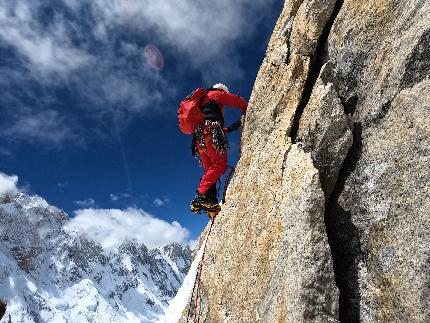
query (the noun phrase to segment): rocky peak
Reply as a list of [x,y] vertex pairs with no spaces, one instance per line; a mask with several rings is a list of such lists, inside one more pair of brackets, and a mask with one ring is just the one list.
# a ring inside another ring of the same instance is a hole
[[164,247],[172,254],[162,252],[163,248],[149,250],[145,245],[132,241],[126,241],[119,248],[112,250],[104,250],[100,244],[76,232],[64,229],[64,225],[68,223],[68,215],[61,210],[50,205],[42,198],[19,192],[2,198],[0,206],[0,236],[2,240],[0,247],[0,298],[8,300],[9,313],[15,321],[37,322],[53,320],[60,321],[72,321],[84,317],[89,321],[104,321],[127,322],[131,320],[146,322],[153,321],[157,315],[162,313],[168,302],[175,294],[180,286],[191,261],[191,252],[189,248],[178,245]]
[[189,246],[185,247],[185,248],[180,245],[181,244],[176,243],[172,243],[163,247],[163,251],[165,255],[175,263],[176,263],[178,267],[178,271],[183,274],[186,274],[189,266],[187,260],[192,252]]

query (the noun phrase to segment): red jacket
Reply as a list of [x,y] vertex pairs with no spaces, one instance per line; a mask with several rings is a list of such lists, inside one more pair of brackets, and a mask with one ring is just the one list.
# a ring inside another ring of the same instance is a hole
[[[242,113],[246,111],[248,103],[241,97],[229,92],[222,90],[217,90],[212,89],[208,91],[208,92],[205,98],[201,102],[202,112],[207,116],[213,117],[214,112],[213,109],[218,110],[221,114],[223,120],[224,114],[224,106],[239,107]],[[215,101],[218,107],[211,106],[211,101]],[[216,116],[215,119],[219,119]]]

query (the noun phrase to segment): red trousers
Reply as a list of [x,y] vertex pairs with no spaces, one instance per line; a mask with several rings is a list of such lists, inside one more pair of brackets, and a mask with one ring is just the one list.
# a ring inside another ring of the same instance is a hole
[[217,151],[213,145],[212,140],[212,133],[205,131],[204,130],[205,148],[200,147],[198,142],[197,145],[200,157],[204,170],[204,175],[201,179],[199,189],[198,187],[198,192],[202,194],[206,194],[206,193],[212,185],[216,183],[219,178],[224,174],[228,167],[227,158],[227,150],[222,155]]

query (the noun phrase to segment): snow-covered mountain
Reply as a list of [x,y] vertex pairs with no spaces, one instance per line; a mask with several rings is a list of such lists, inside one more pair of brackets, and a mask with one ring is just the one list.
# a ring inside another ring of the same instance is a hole
[[68,215],[39,197],[18,192],[0,198],[0,297],[8,302],[7,313],[1,322],[8,322],[10,316],[14,322],[153,322],[158,314],[162,313],[181,285],[191,262],[191,250],[176,243],[150,250],[145,245],[132,241],[126,241],[117,248],[107,251],[98,243],[75,231],[66,229],[65,225],[70,221]]

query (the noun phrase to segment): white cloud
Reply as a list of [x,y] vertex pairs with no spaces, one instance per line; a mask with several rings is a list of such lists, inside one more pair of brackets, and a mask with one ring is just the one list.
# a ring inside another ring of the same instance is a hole
[[60,147],[63,143],[68,142],[74,145],[84,146],[84,140],[78,136],[60,113],[54,110],[36,111],[29,108],[22,108],[17,112],[15,114],[14,119],[9,126],[6,126],[0,130],[0,135],[12,141],[26,141],[31,143],[46,144],[56,147]]
[[122,200],[129,199],[130,198],[130,194],[126,193],[122,193],[118,195],[116,194],[111,193],[110,196],[111,200],[115,202],[120,201],[118,200]]
[[157,198],[153,201],[153,205],[157,207],[160,207],[164,205],[164,203],[161,199]]
[[68,182],[58,182],[57,185],[59,188],[64,188],[69,186],[71,184]]
[[5,42],[14,47],[28,62],[28,67],[43,73],[57,72],[62,73],[77,69],[86,65],[92,61],[92,57],[83,51],[73,46],[67,34],[65,26],[61,20],[53,23],[48,33],[43,26],[34,16],[38,6],[38,1],[20,1],[12,5],[2,4],[0,7],[0,38]]
[[100,243],[104,248],[109,249],[117,247],[127,240],[134,240],[140,243],[144,243],[149,249],[175,242],[182,244],[188,244],[189,231],[185,228],[175,221],[171,223],[156,218],[140,209],[133,208],[129,208],[125,210],[113,209],[86,209],[74,211],[76,216],[69,221],[65,228],[70,231],[79,232]]
[[92,198],[87,198],[89,199],[81,200],[74,201],[74,204],[78,206],[78,207],[85,208],[89,208],[98,207],[94,199]]
[[17,186],[16,185],[18,181],[18,177],[14,175],[10,176],[3,173],[0,173],[0,195],[3,195],[9,193],[13,193],[17,191],[18,191]]
[[163,198],[158,198],[154,199],[153,204],[153,206],[158,207],[164,206],[170,202],[170,199],[166,197],[161,197]]
[[232,1],[228,0],[212,0],[209,5],[205,2],[190,0],[177,1],[173,0],[156,1],[146,0],[126,0],[122,1],[110,0],[96,0],[91,2],[93,12],[102,26],[117,25],[124,25],[143,30],[153,28],[157,34],[181,51],[188,53],[192,61],[199,64],[218,57],[223,53],[230,52],[230,48],[236,45],[234,43],[250,36],[256,24],[264,9],[269,7],[273,0],[256,0],[251,3],[245,0]]

